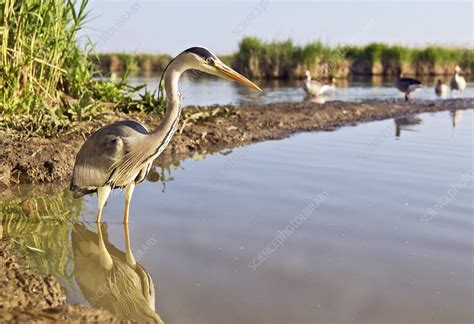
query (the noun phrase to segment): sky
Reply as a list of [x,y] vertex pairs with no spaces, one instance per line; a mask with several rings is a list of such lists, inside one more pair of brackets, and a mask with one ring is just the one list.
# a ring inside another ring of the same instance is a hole
[[204,46],[219,54],[229,54],[237,50],[239,41],[246,36],[255,36],[267,41],[292,39],[296,44],[304,44],[313,41],[320,40],[329,45],[346,44],[366,44],[373,41],[419,46],[430,44],[473,47],[473,2],[433,1],[290,1],[263,0],[257,1],[184,1],[90,0],[89,7],[90,15],[84,31],[96,46],[98,52],[143,52],[177,54],[185,48],[193,46]]

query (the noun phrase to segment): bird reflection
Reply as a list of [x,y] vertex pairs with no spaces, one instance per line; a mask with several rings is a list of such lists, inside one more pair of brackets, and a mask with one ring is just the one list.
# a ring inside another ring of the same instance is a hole
[[124,223],[125,247],[125,253],[108,242],[106,223],[98,226],[98,234],[87,229],[81,224],[75,224],[72,233],[72,243],[74,258],[74,274],[79,287],[87,301],[94,307],[102,307],[121,319],[134,320],[140,322],[164,323],[155,311],[155,294],[153,281],[147,272],[135,259],[130,247],[130,239],[128,225]]
[[452,119],[452,124],[454,130],[456,127],[461,121],[462,120],[464,111],[462,110],[453,110],[451,111],[450,111]]
[[406,131],[413,131],[413,129],[405,126],[419,125],[422,121],[422,120],[419,116],[415,115],[405,117],[397,118],[394,119],[395,125],[395,133],[396,137],[400,137],[402,129]]

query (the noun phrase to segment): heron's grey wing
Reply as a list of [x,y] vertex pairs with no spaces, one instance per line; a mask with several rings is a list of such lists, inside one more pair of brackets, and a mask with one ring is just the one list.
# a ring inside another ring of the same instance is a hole
[[140,123],[133,120],[126,120],[122,121],[116,122],[116,125],[121,125],[129,127],[140,133],[144,134],[148,134],[148,131],[146,127]]
[[[111,168],[115,161],[124,154],[124,143],[120,136],[109,134],[104,134],[101,132],[97,132],[90,137],[84,144],[77,155],[71,185],[71,189],[76,192],[80,190],[90,192],[94,192],[96,188],[100,187],[105,185],[113,172]],[[83,192],[77,192],[78,195]]]

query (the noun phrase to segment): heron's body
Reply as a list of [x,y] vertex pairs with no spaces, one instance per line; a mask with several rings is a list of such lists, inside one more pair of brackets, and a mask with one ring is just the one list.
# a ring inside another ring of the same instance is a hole
[[318,97],[329,91],[334,90],[335,90],[334,80],[332,79],[330,84],[323,84],[320,82],[312,79],[309,71],[306,71],[306,77],[303,83],[303,88],[304,90],[309,96],[313,96]]
[[144,180],[151,167],[152,162],[162,153],[169,143],[176,130],[181,113],[180,96],[178,90],[178,81],[183,72],[189,69],[195,69],[239,82],[249,87],[260,90],[257,86],[225,65],[212,53],[202,47],[193,47],[181,53],[170,62],[163,73],[164,87],[166,94],[166,113],[157,128],[150,132],[140,123],[133,121],[120,121],[104,127],[92,134],[83,145],[76,157],[70,189],[74,192],[74,198],[90,193],[97,192],[98,196],[98,209],[97,222],[100,222],[102,209],[112,189],[119,188],[125,188],[125,202],[124,223],[128,223],[129,206],[135,185]]
[[410,100],[410,95],[411,93],[420,89],[423,87],[423,84],[419,81],[413,78],[401,77],[401,74],[399,70],[395,84],[396,88],[400,91],[404,93],[405,93],[405,100],[408,101]]
[[[144,160],[141,164],[136,167],[125,177],[120,177],[115,183],[111,183],[115,170],[114,164],[122,158],[126,154],[134,149],[134,145],[133,141],[128,141],[129,138],[141,138],[146,141],[146,136],[149,136],[148,130],[141,124],[135,121],[128,120],[126,121],[121,121],[105,126],[90,136],[81,148],[76,158],[76,167],[74,168],[71,188],[74,193],[74,197],[77,198],[88,193],[97,192],[97,188],[101,187],[107,184],[114,188],[119,187],[123,187],[131,182],[138,183],[144,180],[150,168],[152,161],[151,159]],[[97,157],[91,160],[90,156]]]
[[440,97],[445,97],[448,93],[449,91],[449,87],[444,83],[440,80],[438,80],[436,85],[435,88],[435,94]]
[[454,75],[452,78],[450,83],[451,91],[456,90],[458,90],[462,92],[464,91],[467,85],[466,81],[464,77],[460,75],[460,72],[461,70],[459,66],[456,66]]

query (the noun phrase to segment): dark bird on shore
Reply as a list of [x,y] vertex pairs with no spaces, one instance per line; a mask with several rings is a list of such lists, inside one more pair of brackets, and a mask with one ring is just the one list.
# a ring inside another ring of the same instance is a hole
[[418,90],[423,87],[423,84],[419,81],[413,78],[401,77],[401,70],[400,68],[397,72],[397,78],[395,84],[396,88],[400,91],[405,93],[405,100],[408,101],[410,100],[410,94],[413,92]]
[[449,88],[448,88],[447,84],[443,83],[441,79],[438,79],[435,88],[435,94],[440,97],[443,97],[447,95],[448,93]]
[[458,90],[462,92],[465,90],[466,86],[466,81],[464,77],[460,75],[461,69],[459,66],[456,66],[455,69],[454,74],[452,78],[450,83],[451,91],[456,90]]
[[305,73],[306,77],[303,83],[303,88],[308,95],[318,97],[327,92],[331,90],[335,90],[335,78],[331,78],[331,82],[330,83],[322,84],[321,82],[314,80],[312,80],[311,75],[309,70],[308,69]]
[[98,210],[96,222],[100,222],[103,207],[112,189],[119,188],[125,188],[125,207],[123,223],[128,223],[129,207],[135,185],[144,180],[149,172],[152,163],[163,151],[169,143],[177,128],[181,112],[180,95],[178,91],[178,80],[185,70],[194,69],[230,80],[234,80],[245,86],[261,91],[259,87],[246,78],[227,66],[208,50],[201,47],[193,47],[184,51],[174,58],[166,67],[161,78],[164,82],[164,88],[166,96],[166,110],[165,115],[156,129],[150,132],[142,124],[131,120],[115,122],[100,129],[91,135],[82,146],[76,157],[70,188],[74,193],[75,198],[94,192],[98,193]]

